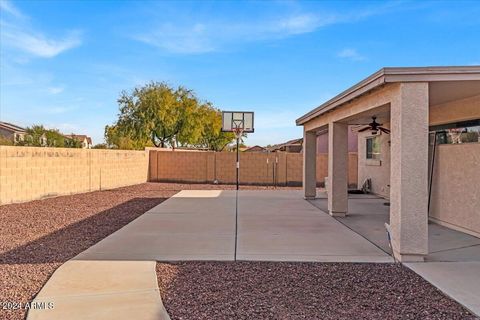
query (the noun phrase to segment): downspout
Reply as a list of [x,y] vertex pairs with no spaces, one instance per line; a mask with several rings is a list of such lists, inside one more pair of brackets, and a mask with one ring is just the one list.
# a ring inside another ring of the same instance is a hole
[[433,176],[435,160],[436,152],[437,138],[437,134],[438,133],[434,132],[433,143],[432,158],[430,171],[429,184],[428,204],[428,208],[427,212],[428,216],[430,214],[431,198],[432,188],[433,180]]

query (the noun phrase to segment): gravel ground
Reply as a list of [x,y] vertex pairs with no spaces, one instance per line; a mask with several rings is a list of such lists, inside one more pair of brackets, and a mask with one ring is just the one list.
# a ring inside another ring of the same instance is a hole
[[[159,183],[146,183],[138,185],[110,190],[58,197],[18,204],[0,206],[0,278],[1,282],[0,301],[0,319],[23,319],[25,315],[24,310],[2,310],[7,302],[26,303],[32,299],[56,269],[65,262],[136,218],[146,211],[183,189],[234,189],[231,185],[175,184]],[[265,189],[265,187],[241,187],[248,189]]]
[[443,294],[408,268],[393,264],[310,263],[260,262],[184,262],[182,263],[157,263],[157,272],[160,290],[163,302],[172,320],[183,319],[354,319],[477,319],[460,305]]

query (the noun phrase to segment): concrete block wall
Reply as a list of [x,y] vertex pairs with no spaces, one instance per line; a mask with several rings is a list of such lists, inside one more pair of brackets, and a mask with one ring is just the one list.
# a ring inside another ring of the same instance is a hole
[[[236,152],[197,152],[177,150],[175,151],[150,149],[149,181],[197,183],[212,183],[216,181],[223,184],[231,184],[236,182],[236,172],[235,168],[236,158]],[[271,185],[275,184],[280,185],[298,186],[302,185],[303,155],[299,153],[265,153],[243,152],[240,156],[240,175],[239,179],[241,184]],[[317,184],[322,185],[327,174],[328,154],[318,154],[317,159]],[[349,153],[349,185],[356,185],[357,177],[357,153]]]
[[0,204],[4,204],[34,200],[52,196],[72,194],[119,187],[146,182],[148,175],[148,153],[144,151],[53,148],[0,146]]

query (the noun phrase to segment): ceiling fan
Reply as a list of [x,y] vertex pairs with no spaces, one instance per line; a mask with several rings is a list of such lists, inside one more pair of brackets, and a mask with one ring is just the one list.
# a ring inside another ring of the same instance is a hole
[[382,124],[376,122],[376,117],[374,116],[372,116],[372,122],[368,124],[368,126],[357,131],[359,132],[363,132],[369,130],[373,131],[372,132],[372,134],[376,134],[379,130],[387,134],[390,134],[390,130],[384,127],[382,127]]

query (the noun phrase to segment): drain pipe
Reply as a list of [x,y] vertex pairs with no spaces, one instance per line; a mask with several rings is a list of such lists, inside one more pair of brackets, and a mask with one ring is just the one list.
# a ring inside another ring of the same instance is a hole
[[433,180],[433,176],[435,160],[436,153],[437,139],[437,134],[436,132],[434,133],[433,142],[432,159],[431,164],[429,182],[429,186],[428,203],[428,207],[427,214],[431,213],[430,212],[431,197]]

